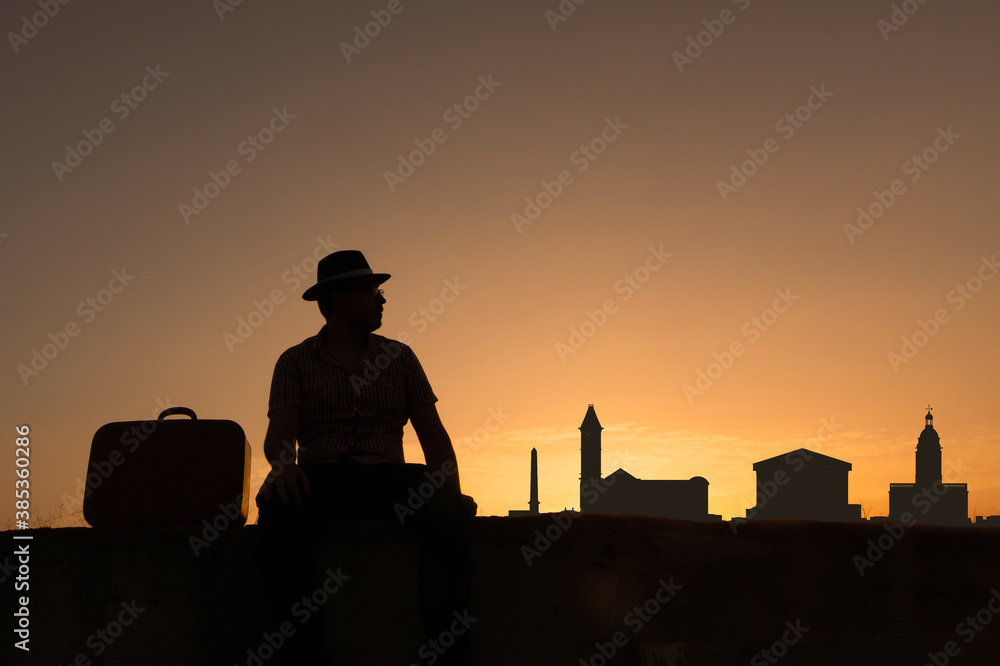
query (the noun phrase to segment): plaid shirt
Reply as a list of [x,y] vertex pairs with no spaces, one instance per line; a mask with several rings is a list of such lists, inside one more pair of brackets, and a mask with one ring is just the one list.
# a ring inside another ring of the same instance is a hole
[[407,345],[373,333],[369,334],[367,344],[353,372],[330,355],[323,353],[320,343],[326,327],[320,333],[285,351],[276,362],[270,391],[269,412],[284,407],[300,408],[298,428],[299,464],[332,462],[347,458],[366,464],[405,463],[402,445],[403,429],[409,418],[411,407],[435,403],[437,399],[416,356]]

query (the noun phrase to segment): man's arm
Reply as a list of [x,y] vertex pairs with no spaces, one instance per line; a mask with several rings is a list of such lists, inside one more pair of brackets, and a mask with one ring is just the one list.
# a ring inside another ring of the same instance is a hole
[[299,407],[283,407],[271,411],[264,443],[264,455],[272,467],[257,496],[258,503],[272,501],[274,491],[282,504],[287,504],[290,497],[297,505],[301,503],[303,493],[310,494],[309,479],[295,461],[296,457],[295,446],[299,417]]
[[[431,403],[411,408],[410,415],[410,420],[418,437],[425,459],[425,463],[433,470],[439,470],[443,472],[445,463],[450,463],[449,468],[455,473],[447,475],[447,482],[452,483],[457,491],[461,494],[461,489],[456,456],[450,439],[441,421],[435,405]],[[470,516],[475,516],[477,512],[477,504],[471,496],[462,495],[465,504]]]
[[410,420],[418,437],[425,459],[427,466],[434,470],[444,471],[445,462],[450,462],[454,470],[454,474],[449,475],[449,481],[461,492],[457,461],[455,453],[449,436],[441,421],[435,405],[431,403],[411,408],[410,415]]

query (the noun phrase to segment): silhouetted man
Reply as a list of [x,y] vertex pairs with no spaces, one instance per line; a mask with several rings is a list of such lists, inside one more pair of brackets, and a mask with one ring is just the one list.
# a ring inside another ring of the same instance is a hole
[[[471,497],[462,495],[454,449],[434,405],[437,399],[415,355],[408,346],[373,333],[381,324],[384,299],[380,286],[390,275],[373,273],[361,251],[338,251],[319,261],[317,283],[303,293],[303,299],[317,301],[326,323],[318,334],[285,351],[278,359],[272,379],[264,453],[272,468],[257,497],[266,578],[269,582],[269,604],[276,623],[290,619],[290,607],[321,585],[313,570],[312,550],[320,527],[326,519],[389,518],[415,530],[419,540],[421,607],[425,638],[436,641],[447,631],[457,642],[438,658],[437,664],[470,664],[467,626],[459,636],[451,632],[457,617],[467,616],[469,567],[466,528],[477,507]],[[282,652],[300,661],[307,654],[321,664],[322,620],[314,620],[302,627]],[[411,421],[425,455],[426,465],[405,464],[402,443],[403,426]],[[422,487],[436,490],[414,511],[410,491]]]

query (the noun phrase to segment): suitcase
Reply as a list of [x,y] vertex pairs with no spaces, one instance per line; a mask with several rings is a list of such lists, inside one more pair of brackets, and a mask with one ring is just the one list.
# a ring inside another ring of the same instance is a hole
[[[155,420],[108,423],[97,430],[92,441],[83,506],[84,519],[93,527],[114,526],[145,526],[200,525],[207,521],[218,529],[243,526],[247,519],[249,504],[250,447],[243,429],[233,420],[199,420],[194,411],[184,406],[165,409]],[[173,414],[187,415],[190,419],[166,419]]]

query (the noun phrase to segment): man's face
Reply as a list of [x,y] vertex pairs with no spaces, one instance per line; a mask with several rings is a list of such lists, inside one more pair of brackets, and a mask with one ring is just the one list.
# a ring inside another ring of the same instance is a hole
[[374,280],[362,282],[355,286],[348,292],[334,296],[339,302],[335,311],[340,313],[348,324],[356,330],[371,332],[381,327],[382,321],[383,305],[386,301],[378,285]]

